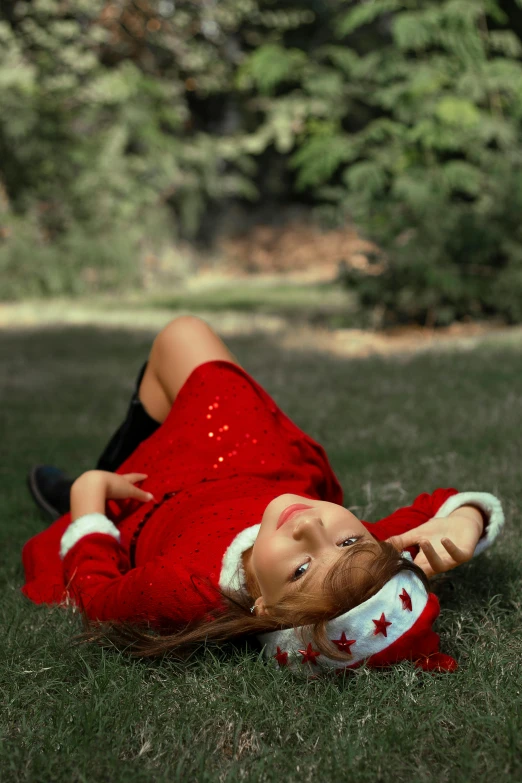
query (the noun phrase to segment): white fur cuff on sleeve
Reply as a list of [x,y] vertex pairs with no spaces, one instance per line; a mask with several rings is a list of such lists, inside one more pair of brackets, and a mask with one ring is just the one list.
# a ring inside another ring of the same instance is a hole
[[463,492],[452,496],[445,501],[436,513],[436,517],[445,517],[465,505],[472,505],[481,509],[487,517],[486,530],[485,536],[479,540],[475,549],[474,556],[478,555],[485,549],[491,545],[499,533],[504,524],[504,516],[501,503],[494,495],[488,493],[476,492]]
[[61,538],[60,553],[62,560],[72,547],[82,538],[87,535],[94,533],[98,533],[107,534],[113,537],[118,541],[120,540],[120,533],[114,524],[104,515],[100,513],[91,513],[78,518],[68,526]]

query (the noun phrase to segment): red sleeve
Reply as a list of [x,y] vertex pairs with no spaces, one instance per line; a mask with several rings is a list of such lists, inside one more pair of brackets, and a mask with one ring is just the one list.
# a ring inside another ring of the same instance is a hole
[[208,584],[177,566],[173,568],[166,556],[159,556],[142,566],[130,569],[127,555],[114,537],[99,533],[92,533],[81,538],[67,553],[63,559],[64,579],[69,594],[78,605],[83,607],[91,620],[139,622],[148,622],[159,627],[183,624],[203,617],[211,610],[220,605],[219,593]]
[[[390,515],[375,523],[364,523],[368,530],[379,540],[385,540],[392,536],[399,535],[417,527],[433,518],[446,500],[453,495],[458,494],[458,490],[451,488],[435,490],[432,494],[423,493],[416,497],[412,505],[398,509]],[[414,548],[417,552],[418,548]]]

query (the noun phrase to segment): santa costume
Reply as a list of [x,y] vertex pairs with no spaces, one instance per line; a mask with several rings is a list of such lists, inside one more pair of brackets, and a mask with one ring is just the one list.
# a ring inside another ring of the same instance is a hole
[[[265,507],[278,495],[289,493],[343,505],[343,492],[322,447],[298,427],[280,409],[263,388],[243,369],[229,361],[215,360],[199,365],[184,383],[164,423],[118,468],[117,473],[141,472],[149,476],[140,486],[156,499],[145,504],[134,501],[108,501],[107,515],[89,514],[72,522],[68,513],[26,543],[22,553],[26,582],[21,591],[35,603],[81,604],[91,619],[148,623],[160,630],[181,626],[204,617],[223,606],[220,590],[245,590],[241,556],[254,543]],[[437,598],[426,593],[418,577],[408,571],[395,577],[369,600],[330,623],[333,643],[351,656],[348,666],[360,665],[365,660],[377,666],[405,658],[422,660],[438,654],[438,637],[430,627],[438,612]],[[485,492],[459,492],[452,488],[419,495],[411,506],[400,509],[376,523],[362,523],[378,541],[407,532],[435,516],[446,516],[461,506],[471,504],[481,508],[486,521],[484,533],[475,550],[477,555],[493,541],[504,522],[499,500]],[[266,652],[281,666],[339,667],[339,663],[318,654],[310,643],[303,645],[303,636],[291,629],[263,636]],[[414,546],[409,551],[414,557],[418,550]]]

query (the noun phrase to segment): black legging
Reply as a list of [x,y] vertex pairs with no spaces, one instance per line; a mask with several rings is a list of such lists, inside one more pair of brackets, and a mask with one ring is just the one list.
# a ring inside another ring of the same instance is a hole
[[140,371],[136,381],[135,389],[132,396],[125,420],[111,438],[97,462],[97,469],[114,472],[130,455],[137,447],[143,441],[159,428],[160,423],[151,417],[145,410],[138,396],[139,387],[147,366],[146,361]]

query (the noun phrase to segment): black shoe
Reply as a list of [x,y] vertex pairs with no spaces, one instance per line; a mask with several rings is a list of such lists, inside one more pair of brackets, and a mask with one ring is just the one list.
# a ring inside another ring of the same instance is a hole
[[37,465],[32,468],[27,477],[29,490],[38,506],[50,516],[54,521],[70,510],[70,490],[74,480],[58,468],[50,465]]

